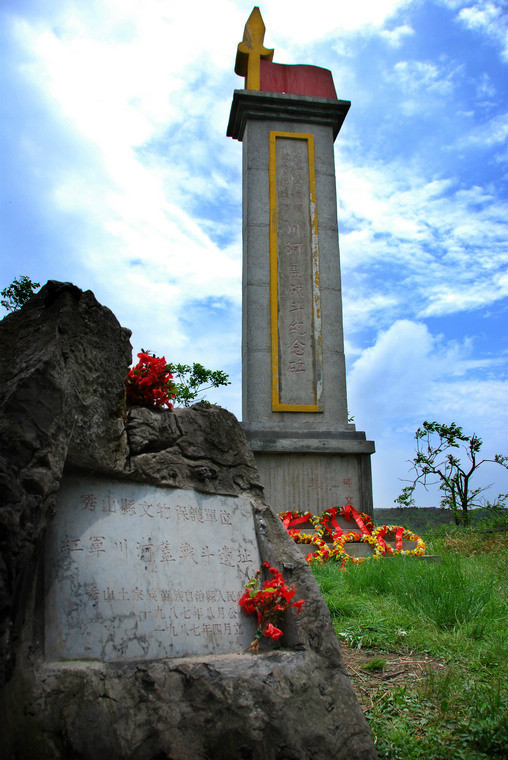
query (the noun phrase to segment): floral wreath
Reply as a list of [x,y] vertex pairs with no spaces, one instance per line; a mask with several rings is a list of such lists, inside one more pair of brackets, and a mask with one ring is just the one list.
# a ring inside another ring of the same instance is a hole
[[337,521],[337,517],[342,517],[347,521],[354,521],[360,530],[362,535],[370,535],[374,528],[374,525],[370,516],[362,512],[358,512],[351,504],[347,504],[344,508],[334,507],[329,508],[323,511],[322,515],[315,517],[313,523],[323,538],[329,537],[333,540],[343,535],[344,531],[339,525]]
[[[372,534],[377,540],[383,548],[383,554],[411,556],[422,556],[425,551],[425,543],[420,537],[408,529],[402,526],[392,525],[383,525],[374,529]],[[395,537],[395,550],[387,545],[385,539],[388,534],[393,534]],[[416,543],[415,549],[407,550],[402,549],[404,539]]]
[[332,558],[332,551],[324,540],[318,535],[306,534],[299,531],[290,529],[289,534],[295,543],[302,544],[314,544],[317,548],[314,552],[310,552],[306,557],[306,560],[309,564],[313,561],[318,561],[322,563]]
[[[350,556],[344,549],[344,545],[349,542],[357,542],[368,543],[373,549],[372,559],[377,559],[386,555],[422,556],[425,552],[425,543],[419,536],[403,526],[385,525],[376,528],[370,516],[354,509],[350,503],[343,508],[335,507],[328,508],[320,515],[314,515],[308,510],[302,512],[295,510],[281,512],[279,516],[290,536],[298,544],[314,544],[318,548],[305,557],[309,564],[315,561],[322,563],[329,560],[336,560],[343,569],[347,561],[359,564],[370,557],[355,558]],[[350,521],[354,521],[360,532],[351,529],[345,533],[336,520],[338,516]],[[393,534],[395,538],[395,550],[387,544],[385,539],[388,534]],[[406,550],[402,549],[404,539],[415,542],[414,549]],[[300,529],[311,526],[316,529],[317,534],[302,533]],[[333,543],[331,549],[329,543],[331,538]]]
[[290,511],[286,511],[280,512],[279,516],[285,528],[289,531],[296,533],[300,532],[301,527],[310,525],[315,526],[317,518],[308,510],[301,512],[297,510],[292,510]]
[[360,564],[371,557],[354,557],[348,554],[345,550],[344,545],[349,542],[368,543],[374,550],[372,557],[374,559],[379,559],[384,552],[382,546],[374,534],[364,534],[360,535],[353,530],[341,535],[334,539],[332,551],[336,560],[342,562],[343,566],[345,562],[352,562],[356,564]]

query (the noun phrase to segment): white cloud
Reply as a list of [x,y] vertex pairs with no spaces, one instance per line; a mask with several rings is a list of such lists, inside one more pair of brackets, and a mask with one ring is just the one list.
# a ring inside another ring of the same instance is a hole
[[[173,316],[168,321],[177,347],[187,337],[175,316],[187,301],[221,294],[238,303],[240,296],[241,261],[240,228],[229,245],[218,247],[188,205],[235,192],[225,180],[238,153],[224,135],[228,104],[214,102],[215,81],[228,68],[232,69],[234,49],[226,53],[226,40],[230,41],[239,13],[233,3],[221,3],[228,20],[210,34],[217,9],[207,2],[198,14],[190,5],[176,14],[174,7],[150,0],[141,7],[137,3],[113,2],[106,7],[93,5],[85,9],[74,6],[62,8],[52,23],[13,19],[13,33],[25,56],[23,76],[43,93],[49,108],[57,112],[59,123],[81,139],[80,151],[55,175],[48,175],[47,157],[42,153],[32,157],[40,163],[39,171],[47,174],[47,197],[53,205],[51,213],[65,217],[78,216],[93,224],[94,234],[73,239],[68,256],[87,269],[92,283],[100,283],[100,289],[121,319],[127,321],[128,310],[142,320],[147,301],[161,315],[170,303]],[[207,179],[192,168],[206,165],[213,154],[216,168]],[[160,140],[158,161],[138,149]],[[81,152],[91,146],[98,160],[93,166],[81,160]],[[207,143],[197,134],[207,117]],[[173,124],[177,130],[176,139],[164,137]],[[164,149],[167,159],[159,160]]]
[[325,37],[331,37],[365,28],[379,28],[400,9],[409,5],[411,0],[366,0],[341,6],[330,6],[329,0],[314,0],[311,7],[306,0],[277,0],[260,8],[268,31],[264,42],[270,47],[275,47],[276,59],[281,60],[277,56],[276,40],[283,40],[285,44],[301,45],[316,41]]
[[461,83],[464,75],[464,66],[449,59],[444,55],[434,61],[404,60],[397,62],[390,71],[386,73],[386,81],[392,84],[401,100],[397,108],[406,118],[427,116],[437,110],[442,109],[444,104],[448,102]]
[[411,26],[405,24],[390,30],[382,30],[379,35],[392,47],[396,48],[400,46],[403,40],[408,37],[414,35],[414,31]]
[[459,11],[458,18],[467,28],[480,31],[493,39],[500,45],[503,59],[508,61],[508,21],[505,4],[493,2],[489,0],[475,0],[475,2],[464,7]]
[[342,270],[349,283],[350,291],[346,293],[348,315],[354,313],[354,318],[346,317],[348,329],[360,329],[376,320],[376,313],[382,312],[383,325],[403,314],[415,317],[443,315],[479,308],[498,301],[507,296],[506,259],[506,204],[496,197],[494,188],[474,186],[463,188],[452,178],[429,178],[425,167],[416,162],[373,162],[362,166],[341,156],[339,160],[340,206],[339,214]]
[[508,275],[497,274],[492,278],[487,278],[479,282],[473,277],[468,278],[461,276],[462,282],[456,283],[443,282],[432,286],[428,292],[428,305],[419,312],[420,317],[438,316],[480,308],[491,302],[508,297]]
[[448,95],[453,91],[454,85],[453,80],[457,73],[456,69],[446,70],[446,67],[428,61],[406,60],[395,64],[393,68],[393,78],[398,86],[402,88],[405,92],[412,94],[418,93],[423,90],[427,93],[436,94],[442,97]]
[[[376,453],[373,458],[374,480],[384,501],[377,506],[389,506],[400,492],[403,485],[394,474],[403,479],[409,477],[407,461],[413,456],[414,448],[413,434],[424,420],[436,420],[444,423],[457,422],[469,435],[475,432],[484,440],[484,451],[487,456],[506,452],[506,429],[508,425],[508,411],[506,405],[508,382],[503,376],[504,360],[494,359],[472,360],[473,343],[469,340],[445,342],[441,336],[432,334],[426,325],[408,320],[399,320],[385,331],[380,332],[373,346],[366,349],[354,363],[348,378],[349,397],[348,404],[358,428],[363,429],[376,441]],[[500,468],[489,472],[499,492],[506,491],[506,472]],[[439,495],[434,491],[429,496],[422,492],[418,496],[420,505],[439,505]],[[495,377],[487,377],[489,368]]]
[[407,320],[398,320],[386,330],[379,333],[374,345],[366,349],[354,363],[348,377],[350,409],[357,411],[362,420],[367,420],[371,435],[385,435],[406,419],[406,432],[415,430],[414,425],[426,419],[470,423],[475,428],[501,433],[508,423],[508,412],[503,394],[508,390],[508,382],[502,377],[506,369],[504,358],[472,359],[474,342],[466,337],[461,341],[445,341],[442,336],[432,334],[425,324]]
[[453,344],[447,347],[440,345],[439,339],[434,337],[423,323],[416,323],[409,320],[397,320],[387,331],[380,333],[374,345],[366,349],[350,371],[349,380],[355,399],[363,398],[362,405],[365,409],[373,413],[376,409],[382,409],[383,418],[392,415],[422,415],[429,401],[429,395],[435,380],[449,373],[451,367],[461,360],[465,348]]
[[[54,179],[53,201],[58,212],[92,216],[101,241],[75,243],[75,255],[106,284],[114,282],[134,304],[136,283],[143,281],[158,304],[169,298],[175,308],[182,308],[187,299],[222,294],[237,302],[240,296],[240,224],[235,235],[226,221],[212,219],[201,211],[204,203],[217,203],[218,198],[238,205],[240,190],[240,150],[223,136],[229,102],[216,99],[218,78],[232,75],[234,43],[246,20],[238,4],[226,2],[179,9],[151,0],[144,5],[114,1],[105,9],[100,6],[101,22],[97,27],[97,4],[77,13],[75,5],[60,13],[53,25],[17,20],[15,34],[33,61],[25,64],[25,74],[39,85],[68,122],[101,157],[101,174],[77,164]],[[456,291],[433,283],[465,257],[465,242],[492,240],[497,220],[489,216],[490,233],[466,217],[471,204],[448,199],[454,180],[430,178],[399,163],[359,165],[357,161],[340,169],[341,192],[345,200],[341,221],[345,228],[341,241],[344,268],[387,259],[401,268],[400,286],[408,275],[425,292],[421,313],[441,313],[483,303],[503,293],[501,286],[491,288],[486,273],[466,301]],[[383,3],[358,3],[334,22],[326,3],[316,2],[310,29],[306,4],[292,3],[290,19],[284,2],[263,9],[266,26],[289,41],[327,34],[382,26],[404,3],[391,0]],[[426,87],[442,97],[452,86],[453,68],[422,61],[402,61],[393,69],[399,84],[412,93]],[[401,295],[396,286],[391,292],[371,293],[369,307],[354,304],[349,313],[369,321],[381,309],[395,311]],[[483,258],[477,252],[472,274],[462,287],[468,291]],[[441,259],[428,251],[437,241],[447,255]],[[132,258],[143,263],[134,278],[127,265]],[[401,37],[411,32],[406,24],[389,33]],[[214,242],[221,233],[230,235],[226,246]],[[218,13],[222,24],[211,27]],[[216,169],[207,169],[212,155]]]
[[470,146],[476,147],[481,150],[486,150],[494,146],[498,145],[503,148],[503,156],[505,156],[504,148],[508,137],[508,113],[498,114],[487,121],[478,125],[474,128],[466,135],[462,136],[458,143],[458,148],[464,148]]
[[489,76],[486,72],[483,72],[477,81],[476,84],[477,97],[480,101],[485,98],[493,98],[496,94],[496,89]]
[[400,303],[396,293],[376,292],[370,284],[369,278],[356,275],[343,281],[343,298],[344,324],[345,334],[351,337],[350,348],[346,355],[355,355],[360,349],[356,347],[352,340],[356,333],[366,327],[374,328],[388,324],[398,315],[400,308]]

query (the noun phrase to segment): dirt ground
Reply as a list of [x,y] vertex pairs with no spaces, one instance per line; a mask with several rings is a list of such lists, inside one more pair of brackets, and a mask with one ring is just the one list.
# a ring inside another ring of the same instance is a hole
[[[357,697],[364,712],[370,709],[377,701],[381,700],[392,687],[408,684],[414,684],[425,679],[430,670],[438,672],[447,668],[446,664],[425,655],[407,653],[403,654],[380,652],[371,649],[366,650],[349,647],[341,642],[341,653],[346,670],[350,678]],[[384,668],[378,661],[379,669],[371,670],[367,666],[375,660],[385,662]]]

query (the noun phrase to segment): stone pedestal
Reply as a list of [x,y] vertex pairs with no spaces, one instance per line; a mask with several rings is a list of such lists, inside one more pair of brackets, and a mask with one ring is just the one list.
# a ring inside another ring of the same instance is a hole
[[341,289],[333,144],[351,104],[337,99],[245,90],[235,91],[227,134],[243,142],[243,426],[254,453],[268,502],[277,510],[301,508],[320,513],[325,508],[350,502],[359,510],[373,512],[370,458],[375,444],[348,422],[346,379],[343,338]]
[[325,439],[315,440],[304,436],[300,439],[250,439],[261,482],[264,487],[266,501],[277,511],[294,509],[309,510],[314,514],[320,514],[329,506],[343,506],[349,502],[361,511],[372,514],[372,485],[370,455],[373,444],[368,440],[340,438],[329,441]]

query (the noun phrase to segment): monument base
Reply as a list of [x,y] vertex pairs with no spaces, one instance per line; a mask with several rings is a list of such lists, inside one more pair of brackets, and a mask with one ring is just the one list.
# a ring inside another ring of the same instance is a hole
[[309,510],[315,514],[321,514],[325,509],[350,503],[358,510],[373,516],[372,480],[370,456],[375,450],[374,442],[366,440],[365,433],[357,431],[344,431],[326,434],[308,432],[302,433],[260,432],[243,425],[254,455],[266,501],[276,511],[297,510]]

